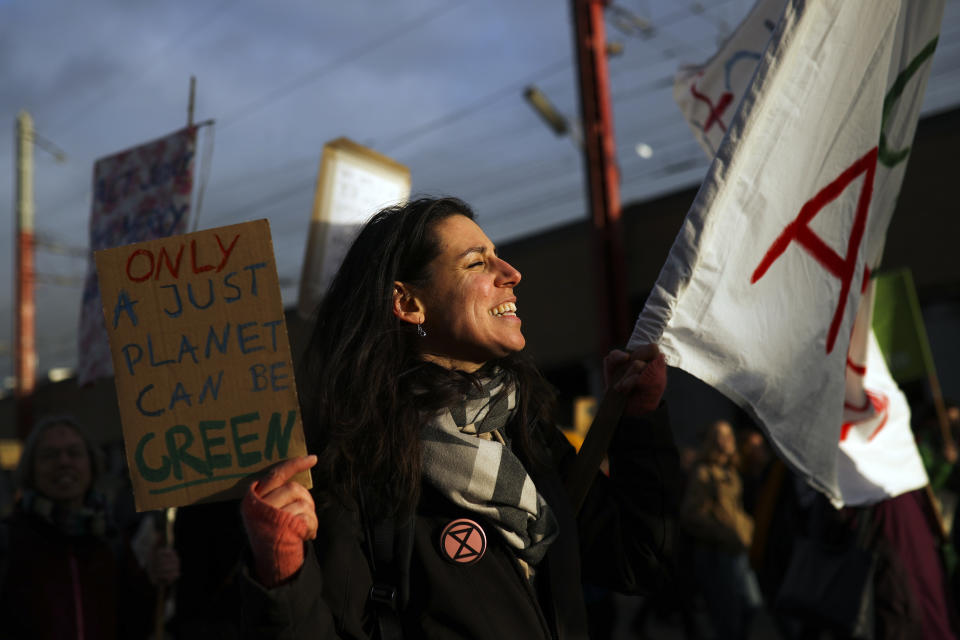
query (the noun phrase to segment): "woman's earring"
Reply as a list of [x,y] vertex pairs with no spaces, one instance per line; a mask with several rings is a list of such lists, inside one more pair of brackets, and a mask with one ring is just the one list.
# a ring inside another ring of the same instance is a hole
[[417,333],[420,338],[426,337],[427,333],[423,327],[422,322],[417,325]]

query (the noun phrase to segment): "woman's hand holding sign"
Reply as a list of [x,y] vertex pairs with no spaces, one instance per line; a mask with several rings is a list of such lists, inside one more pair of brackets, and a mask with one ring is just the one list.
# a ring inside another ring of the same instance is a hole
[[243,520],[254,557],[256,576],[265,586],[273,587],[293,576],[302,566],[304,558],[304,542],[316,538],[318,525],[313,498],[308,490],[293,480],[294,476],[313,467],[317,461],[315,454],[301,457],[289,459],[269,467],[263,477],[251,484],[241,504]]

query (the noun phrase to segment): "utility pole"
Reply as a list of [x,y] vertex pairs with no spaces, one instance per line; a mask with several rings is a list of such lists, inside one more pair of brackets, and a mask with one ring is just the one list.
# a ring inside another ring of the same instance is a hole
[[187,126],[192,127],[194,123],[194,112],[196,89],[196,77],[191,74],[189,86],[188,109]]
[[32,426],[33,414],[33,397],[36,371],[34,277],[34,222],[33,157],[34,131],[32,117],[22,109],[17,118],[16,183],[17,238],[16,245],[16,307],[14,349],[14,364],[16,379],[15,391],[17,432],[19,438],[25,439]]
[[604,22],[604,10],[609,0],[572,0],[578,68],[584,153],[588,185],[589,204],[593,228],[599,337],[598,348],[603,355],[608,349],[625,344],[630,331],[626,295],[625,261],[622,236],[619,172],[616,161]]

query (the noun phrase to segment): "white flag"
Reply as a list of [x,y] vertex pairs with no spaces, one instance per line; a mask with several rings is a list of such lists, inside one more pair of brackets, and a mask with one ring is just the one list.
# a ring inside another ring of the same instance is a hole
[[749,86],[759,62],[784,9],[785,0],[759,0],[753,8],[713,57],[701,65],[683,67],[674,80],[674,98],[698,141],[712,160],[741,100]]
[[840,437],[838,463],[838,483],[844,504],[853,505],[870,504],[926,486],[929,481],[910,426],[910,408],[905,396],[892,378],[878,343],[871,326],[874,288],[872,284],[861,303],[846,364],[846,393]]
[[901,6],[898,0],[863,0],[808,3],[792,0],[787,5],[756,70],[635,329],[631,345],[658,341],[670,364],[685,369],[731,397],[765,427],[781,457],[836,503],[843,501],[837,478],[837,450],[842,420],[846,355],[871,257],[878,257],[893,208],[873,206],[888,77],[897,75],[895,51]]
[[[909,406],[887,370],[870,327],[872,296],[861,301],[845,368],[845,400],[840,439],[838,487],[843,504],[870,503],[926,485],[927,478],[911,432]],[[914,135],[931,58],[936,45],[943,6],[942,0],[926,3],[905,3],[901,6],[886,87],[878,151],[879,161],[871,207],[889,218],[895,206],[909,150],[909,144]],[[784,0],[759,0],[747,17],[713,57],[702,65],[681,69],[675,80],[674,96],[700,144],[712,159],[740,101],[746,92],[784,6]],[[875,226],[879,237],[866,239],[864,246],[871,248],[866,264],[876,269],[882,253],[885,227]]]

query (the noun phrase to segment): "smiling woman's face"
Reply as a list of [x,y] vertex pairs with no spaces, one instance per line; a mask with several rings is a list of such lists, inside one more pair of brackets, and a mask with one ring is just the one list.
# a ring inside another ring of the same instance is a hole
[[91,462],[84,439],[68,424],[56,424],[46,429],[39,440],[35,454],[34,482],[37,492],[57,503],[66,506],[76,508],[82,505],[84,497],[92,482],[92,473]]
[[441,248],[440,253],[430,265],[430,282],[414,292],[423,309],[423,327],[427,333],[420,344],[424,358],[450,368],[474,371],[488,361],[522,350],[525,346],[514,290],[522,275],[509,264],[496,256],[493,244],[476,223],[463,215],[452,215],[436,223],[433,229]]

